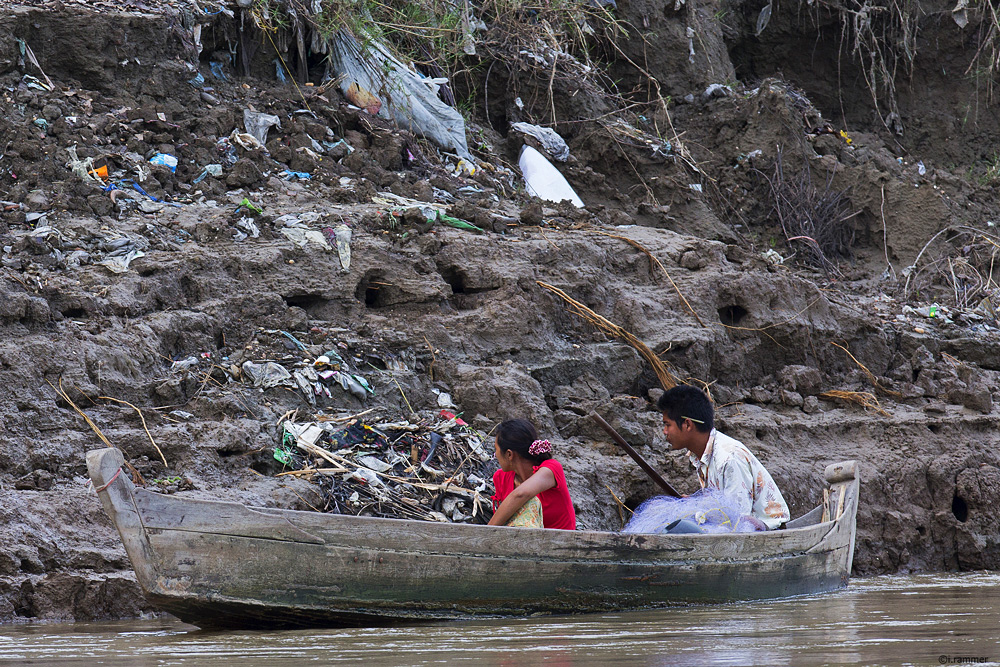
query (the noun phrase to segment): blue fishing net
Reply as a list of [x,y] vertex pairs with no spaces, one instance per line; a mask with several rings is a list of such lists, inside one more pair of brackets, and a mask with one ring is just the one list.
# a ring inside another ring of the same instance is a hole
[[696,526],[698,530],[691,530],[687,532],[723,533],[736,532],[752,532],[760,529],[763,524],[750,517],[742,517],[736,506],[721,490],[706,488],[686,497],[680,498],[665,496],[656,496],[642,503],[636,510],[622,532],[652,534],[664,533],[671,524],[680,520],[689,526]]

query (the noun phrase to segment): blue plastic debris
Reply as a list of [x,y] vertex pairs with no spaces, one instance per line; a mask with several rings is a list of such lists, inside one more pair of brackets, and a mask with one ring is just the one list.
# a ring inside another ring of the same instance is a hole
[[22,78],[22,82],[29,88],[47,92],[53,90],[49,86],[33,76],[25,74]]
[[281,172],[282,178],[285,180],[311,180],[312,176],[306,172],[300,172],[292,171],[287,169]]
[[140,186],[136,183],[130,179],[125,179],[121,181],[121,185],[128,185],[132,187],[132,189],[141,194],[158,203],[160,200],[154,196],[149,194]]
[[205,81],[204,76],[199,72],[196,76],[188,81],[189,84],[196,88],[200,88],[204,85]]
[[282,330],[278,331],[291,341],[301,351],[306,351],[306,346],[290,333]]
[[219,160],[223,167],[228,168],[233,166],[238,160],[237,152],[230,142],[228,137],[223,137],[216,142],[216,150],[220,156]]
[[222,175],[223,168],[221,164],[210,164],[205,166],[200,174],[192,182],[192,184],[197,184],[204,180],[208,175],[212,175],[214,177],[218,177]]
[[275,64],[276,72],[276,78],[283,84],[288,82],[288,78],[283,67],[279,58],[274,58],[273,63]]
[[224,81],[229,81],[222,69],[223,63],[216,61],[212,61],[210,64],[210,68],[212,73],[215,78],[220,79]]
[[347,147],[348,154],[352,153],[355,149],[351,145],[347,143],[345,139],[342,138],[336,142],[322,141],[321,145],[329,151],[334,149],[339,145],[343,144]]
[[176,157],[168,154],[158,153],[148,160],[152,164],[165,166],[170,169],[171,173],[176,172],[178,161]]
[[[131,187],[133,190],[155,202],[161,202],[160,199],[148,193],[139,185],[130,179],[124,179],[116,183],[109,183],[102,188],[102,191],[106,193],[116,190],[122,191]],[[180,204],[167,202],[167,204],[172,207],[181,208]]]

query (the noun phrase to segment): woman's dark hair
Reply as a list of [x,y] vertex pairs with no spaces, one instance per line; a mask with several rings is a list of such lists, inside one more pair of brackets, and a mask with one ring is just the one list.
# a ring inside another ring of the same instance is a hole
[[705,433],[710,432],[714,426],[714,409],[708,396],[702,391],[689,385],[678,385],[663,393],[658,401],[658,409],[679,426],[684,419],[690,419],[693,423],[696,430]]
[[513,450],[523,458],[537,465],[544,461],[552,458],[551,453],[547,452],[535,455],[529,453],[529,448],[538,438],[537,431],[531,422],[523,419],[513,419],[502,422],[497,429],[497,443],[501,451]]

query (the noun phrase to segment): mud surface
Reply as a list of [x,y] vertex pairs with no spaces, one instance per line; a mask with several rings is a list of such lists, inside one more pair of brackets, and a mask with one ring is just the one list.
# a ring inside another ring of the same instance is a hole
[[[610,70],[624,90],[656,76],[668,106],[645,100],[638,130],[672,127],[672,153],[664,156],[601,125],[602,99],[555,85],[557,127],[573,154],[560,168],[588,206],[582,210],[526,197],[515,166],[522,139],[501,120],[548,121],[548,80],[516,79],[517,68],[496,69],[467,129],[474,155],[485,163],[470,176],[432,145],[356,108],[310,71],[310,86],[279,83],[266,46],[243,67],[214,55],[239,38],[240,7],[204,20],[199,55],[184,4],[50,2],[17,4],[0,9],[0,246],[0,420],[0,621],[129,617],[147,611],[121,544],[87,483],[84,453],[103,444],[69,398],[150,483],[178,493],[307,510],[317,491],[308,481],[274,477],[281,416],[350,415],[372,408],[385,419],[438,411],[440,392],[448,392],[466,421],[485,432],[507,417],[529,417],[553,443],[565,467],[582,529],[618,529],[622,518],[610,491],[632,508],[656,489],[585,417],[596,409],[684,492],[697,487],[685,456],[668,454],[659,426],[657,377],[634,349],[595,330],[537,282],[550,283],[642,340],[683,380],[708,384],[719,407],[719,428],[753,448],[783,489],[794,517],[820,502],[822,469],[830,462],[858,458],[862,473],[855,574],[1000,567],[999,329],[993,305],[996,204],[985,146],[996,145],[995,105],[955,126],[956,108],[986,92],[938,63],[970,59],[976,48],[951,20],[922,22],[915,74],[897,89],[903,135],[891,132],[858,78],[836,81],[836,20],[795,18],[783,4],[766,31],[754,37],[755,8],[705,3],[620,2],[618,15],[635,26]],[[361,399],[336,387],[313,406],[297,390],[255,388],[239,370],[244,361],[300,362],[333,347],[364,364],[375,395]],[[780,196],[827,211],[823,254],[785,229]],[[391,195],[434,204],[484,231],[458,230],[400,209]],[[261,148],[234,139],[247,108],[280,117]],[[349,270],[322,232],[340,225],[352,229]],[[86,173],[103,165],[124,186],[112,191]],[[148,163],[157,152],[178,157],[176,171]],[[639,38],[656,31],[663,46],[652,57]],[[867,408],[825,392],[877,402]],[[530,106],[516,118],[514,92]],[[286,180],[286,171],[310,173],[310,180]],[[811,46],[811,68],[800,57],[803,42]],[[211,90],[187,83],[200,72]]]

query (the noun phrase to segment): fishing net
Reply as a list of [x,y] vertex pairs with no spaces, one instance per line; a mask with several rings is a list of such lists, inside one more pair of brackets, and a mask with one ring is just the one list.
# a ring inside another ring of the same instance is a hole
[[646,501],[637,508],[622,532],[627,533],[655,534],[667,532],[667,527],[679,520],[686,520],[697,525],[701,532],[710,533],[751,532],[761,529],[762,524],[752,517],[742,516],[736,505],[721,491],[716,489],[706,488],[686,497],[680,498],[665,496],[654,497]]

